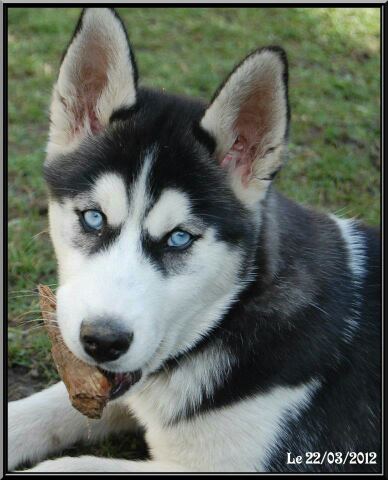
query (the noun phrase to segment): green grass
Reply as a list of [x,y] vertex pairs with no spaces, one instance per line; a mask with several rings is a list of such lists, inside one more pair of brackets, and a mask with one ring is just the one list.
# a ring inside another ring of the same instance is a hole
[[[296,200],[325,210],[359,218],[370,224],[378,225],[380,216],[380,157],[379,146],[380,124],[380,11],[375,8],[156,8],[119,8],[128,30],[138,62],[142,83],[175,92],[209,98],[224,77],[247,53],[260,46],[272,44],[282,45],[288,53],[290,66],[290,96],[292,116],[289,162],[275,181],[279,189]],[[57,377],[48,353],[48,342],[34,320],[40,318],[36,296],[32,291],[38,283],[56,283],[54,254],[48,237],[45,204],[46,190],[42,180],[41,168],[44,157],[51,87],[55,79],[62,51],[69,40],[80,11],[76,8],[34,8],[9,8],[9,84],[9,265],[9,366],[23,365],[39,371],[44,385]]]

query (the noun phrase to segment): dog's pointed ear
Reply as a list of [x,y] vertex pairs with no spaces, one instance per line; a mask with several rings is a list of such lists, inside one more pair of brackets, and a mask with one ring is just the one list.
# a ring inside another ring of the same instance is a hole
[[110,117],[114,111],[122,107],[130,107],[134,105],[136,98],[137,70],[132,50],[129,44],[126,31],[120,19],[112,8],[85,8],[82,13],[72,39],[64,55],[60,69],[58,79],[54,87],[50,112],[50,130],[47,151],[48,156],[72,150],[85,136],[95,134],[104,128],[109,122]]
[[241,63],[235,69],[215,94],[200,123],[201,127],[213,137],[216,145],[215,154],[220,165],[227,170],[234,191],[244,203],[251,205],[262,199],[272,179],[281,166],[287,139],[289,118],[288,91],[288,70],[285,52],[279,47],[267,47],[252,53]]

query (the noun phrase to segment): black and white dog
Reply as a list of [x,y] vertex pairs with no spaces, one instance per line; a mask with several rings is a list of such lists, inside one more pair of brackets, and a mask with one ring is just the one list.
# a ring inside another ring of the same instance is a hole
[[115,381],[112,396],[101,420],[90,421],[90,436],[86,418],[71,407],[63,382],[9,405],[9,469],[14,470],[25,462],[38,462],[82,439],[96,441],[110,433],[143,425],[152,460],[134,461],[87,456],[58,458],[37,464],[30,472],[164,472],[168,471],[257,472],[376,472],[380,470],[380,250],[378,233],[359,223],[312,211],[283,197],[271,187],[271,181],[284,162],[289,122],[286,55],[279,46],[259,49],[242,61],[219,88],[209,104],[139,87],[135,60],[122,22],[112,9],[92,8],[84,10],[61,66],[53,92],[45,174],[50,193],[49,204],[50,230],[58,261],[57,321],[65,342],[77,357],[110,372]]

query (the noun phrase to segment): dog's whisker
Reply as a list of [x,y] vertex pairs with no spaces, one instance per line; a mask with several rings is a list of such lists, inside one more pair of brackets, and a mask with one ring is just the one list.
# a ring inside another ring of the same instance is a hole
[[[37,288],[33,288],[35,289],[29,289],[13,290],[9,292],[8,296],[13,299],[17,298],[30,297],[39,297],[39,293]],[[55,283],[51,284],[46,284],[55,292],[57,284],[58,283]]]
[[15,318],[20,318],[29,314],[34,313],[44,312],[49,314],[52,315],[52,312],[47,310],[48,311],[40,309],[42,308],[37,307],[37,308],[29,310],[29,311],[24,312],[17,317]]
[[28,325],[32,323],[35,323],[42,322],[43,319],[39,318],[35,319],[34,317],[34,319],[18,321],[17,324],[19,326],[24,326]]
[[318,305],[312,302],[309,302],[309,305],[325,314],[325,315],[329,316],[329,313],[322,308]]
[[49,231],[46,229],[39,232],[33,236],[31,238],[28,242],[26,246],[26,248],[30,248],[34,241],[39,237],[44,234],[44,233],[49,234]]
[[[19,321],[18,324],[22,326],[31,323],[45,320],[42,318],[33,318],[35,319],[23,320]],[[49,319],[47,318],[45,319],[46,323],[47,323],[55,325],[58,325],[58,323],[56,319]],[[38,313],[50,313],[48,312],[42,311],[44,312],[35,312]]]
[[[28,334],[34,331],[45,329],[45,326],[42,322],[41,324],[32,326],[27,329],[23,330],[23,333]],[[61,331],[60,330],[59,326],[53,325],[52,324],[51,328],[55,329],[59,331]]]
[[11,290],[13,291],[9,293],[11,294],[12,293],[37,293],[37,289],[35,288],[33,289],[25,289],[15,290]]
[[24,312],[13,319],[14,321],[18,322],[26,316],[29,315],[40,313],[42,311],[38,308],[31,310]]
[[23,298],[32,298],[34,297],[38,299],[38,294],[36,293],[31,293],[29,294],[24,294],[16,295],[18,294],[12,295],[14,294],[9,294],[9,298],[12,300]]

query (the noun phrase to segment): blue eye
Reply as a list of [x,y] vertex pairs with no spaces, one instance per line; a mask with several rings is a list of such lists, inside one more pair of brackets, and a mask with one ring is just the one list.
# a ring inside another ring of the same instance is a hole
[[84,222],[84,223],[89,229],[94,230],[101,230],[104,224],[104,221],[103,214],[97,210],[88,210],[84,212],[83,211],[82,215]]
[[178,230],[178,231],[173,232],[167,240],[167,245],[170,247],[181,249],[187,247],[191,244],[193,239],[192,235],[187,232]]

